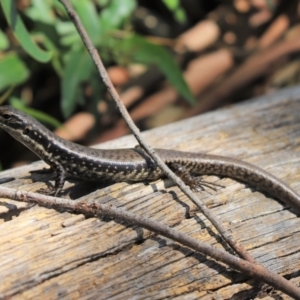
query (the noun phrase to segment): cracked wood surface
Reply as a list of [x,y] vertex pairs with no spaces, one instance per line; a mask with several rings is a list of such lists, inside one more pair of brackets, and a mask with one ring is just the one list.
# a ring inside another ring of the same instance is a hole
[[[43,299],[160,299],[168,298],[179,299],[258,299],[259,286],[254,281],[215,261],[167,239],[140,228],[112,220],[102,220],[36,206],[29,208],[28,204],[1,198],[0,203],[0,298],[19,299],[36,299],[43,295]],[[300,193],[300,88],[293,88],[247,102],[149,131],[144,134],[150,144],[156,147],[224,155],[239,158],[264,168],[290,185]],[[300,286],[300,220],[294,212],[278,201],[246,185],[230,179],[210,176],[205,178],[227,187],[216,193],[200,193],[199,197],[209,206],[222,222],[251,254],[258,261],[271,270],[285,276]],[[201,240],[227,250],[227,246],[222,243],[216,231],[190,200],[185,197],[179,189],[168,180],[161,180],[150,184],[140,183],[135,184],[119,183],[102,188],[100,183],[88,183],[70,179],[65,186],[66,197],[113,203],[135,213],[155,219]],[[46,166],[42,161],[30,165],[0,173],[0,179],[13,176],[17,179],[2,185],[29,191],[34,191],[41,187],[52,177],[48,174],[31,174],[27,172]],[[133,147],[137,144],[132,137],[127,137],[100,145],[104,148]],[[290,299],[286,295],[276,292],[284,299]],[[266,295],[265,299],[273,299]]]

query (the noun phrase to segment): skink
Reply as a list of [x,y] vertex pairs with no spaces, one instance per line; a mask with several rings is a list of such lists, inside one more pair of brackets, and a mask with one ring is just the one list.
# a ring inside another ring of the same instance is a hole
[[[55,135],[36,120],[24,113],[10,106],[0,106],[0,127],[6,131],[17,140],[26,146],[48,164],[56,173],[55,186],[53,191],[55,195],[62,189],[65,182],[66,173],[84,180],[102,181],[107,180],[118,182],[123,181],[130,182],[151,181],[163,177],[162,171],[141,148],[108,150],[89,148],[65,140]],[[237,159],[221,156],[162,149],[155,149],[164,162],[192,188],[202,187],[202,181],[192,175],[213,175],[229,177],[235,179],[240,180],[266,192],[284,202],[300,213],[300,196],[291,188],[282,181],[261,168]]]

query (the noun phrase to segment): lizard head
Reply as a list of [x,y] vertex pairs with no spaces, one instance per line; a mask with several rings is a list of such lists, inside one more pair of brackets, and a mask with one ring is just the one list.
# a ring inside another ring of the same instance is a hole
[[29,147],[33,140],[32,139],[34,124],[38,122],[23,112],[16,109],[10,106],[6,105],[4,106],[0,106],[0,127],[7,132],[16,139],[24,144]]
[[7,105],[3,106],[0,106],[0,127],[7,132],[13,137],[17,140],[22,143],[35,153],[45,153],[41,150],[43,147],[43,145],[49,145],[49,139],[58,139],[58,137],[54,137],[53,133],[43,126],[43,125],[33,118],[25,113],[19,110]]
[[26,128],[29,126],[29,122],[28,116],[24,113],[10,106],[6,105],[4,106],[0,106],[0,127],[12,135],[17,134],[21,134],[24,130]]

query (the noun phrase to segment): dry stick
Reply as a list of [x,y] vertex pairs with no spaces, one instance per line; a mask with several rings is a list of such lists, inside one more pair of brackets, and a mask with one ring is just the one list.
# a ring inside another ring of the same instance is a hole
[[0,197],[8,198],[30,203],[34,203],[43,206],[68,209],[86,215],[104,215],[119,219],[131,224],[136,224],[142,227],[173,240],[192,249],[202,253],[226,264],[231,268],[242,272],[260,281],[268,284],[294,298],[300,300],[300,290],[290,282],[277,274],[270,271],[261,265],[251,263],[244,260],[217,248],[200,241],[160,223],[147,218],[138,216],[123,209],[111,205],[103,204],[96,202],[76,201],[43,195],[36,193],[21,191],[9,188],[1,187],[0,192]]
[[[121,113],[138,142],[159,166],[169,178],[171,178],[190,199],[201,209],[203,213],[217,229],[226,241],[240,256],[253,263],[255,261],[245,249],[235,241],[234,241],[229,233],[222,226],[210,212],[208,208],[196,197],[180,178],[177,177],[164,163],[149,145],[141,138],[139,130],[135,125],[129,115],[119,96],[111,82],[99,55],[86,32],[78,16],[72,7],[68,0],[59,0],[65,7],[70,17],[77,29],[98,70],[99,74],[111,96],[113,98]],[[255,267],[267,270],[262,266],[257,266]],[[283,283],[285,289],[288,287]],[[299,298],[299,291],[296,292]],[[282,285],[280,284],[275,286],[277,287]],[[274,286],[269,280],[268,282]],[[254,274],[250,272],[249,274]]]
[[59,0],[64,6],[74,24],[94,62],[101,78],[111,96],[114,100],[124,119],[139,143],[164,172],[166,176],[173,180],[179,187],[201,210],[207,218],[211,222],[231,248],[243,258],[254,263],[255,261],[251,256],[238,242],[233,239],[231,235],[218,221],[204,204],[197,197],[183,181],[170,170],[163,161],[147,143],[141,138],[139,129],[135,125],[113,85],[111,82],[97,50],[93,45],[78,16],[68,0]]

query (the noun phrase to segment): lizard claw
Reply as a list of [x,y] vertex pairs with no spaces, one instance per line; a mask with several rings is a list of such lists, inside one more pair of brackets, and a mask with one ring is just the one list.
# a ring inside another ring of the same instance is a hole
[[225,187],[216,183],[204,181],[202,178],[203,177],[193,177],[189,182],[189,184],[188,184],[192,190],[192,191],[196,192],[207,191],[207,189],[205,189],[205,187],[210,189],[216,192],[218,192],[218,188],[223,188]]

